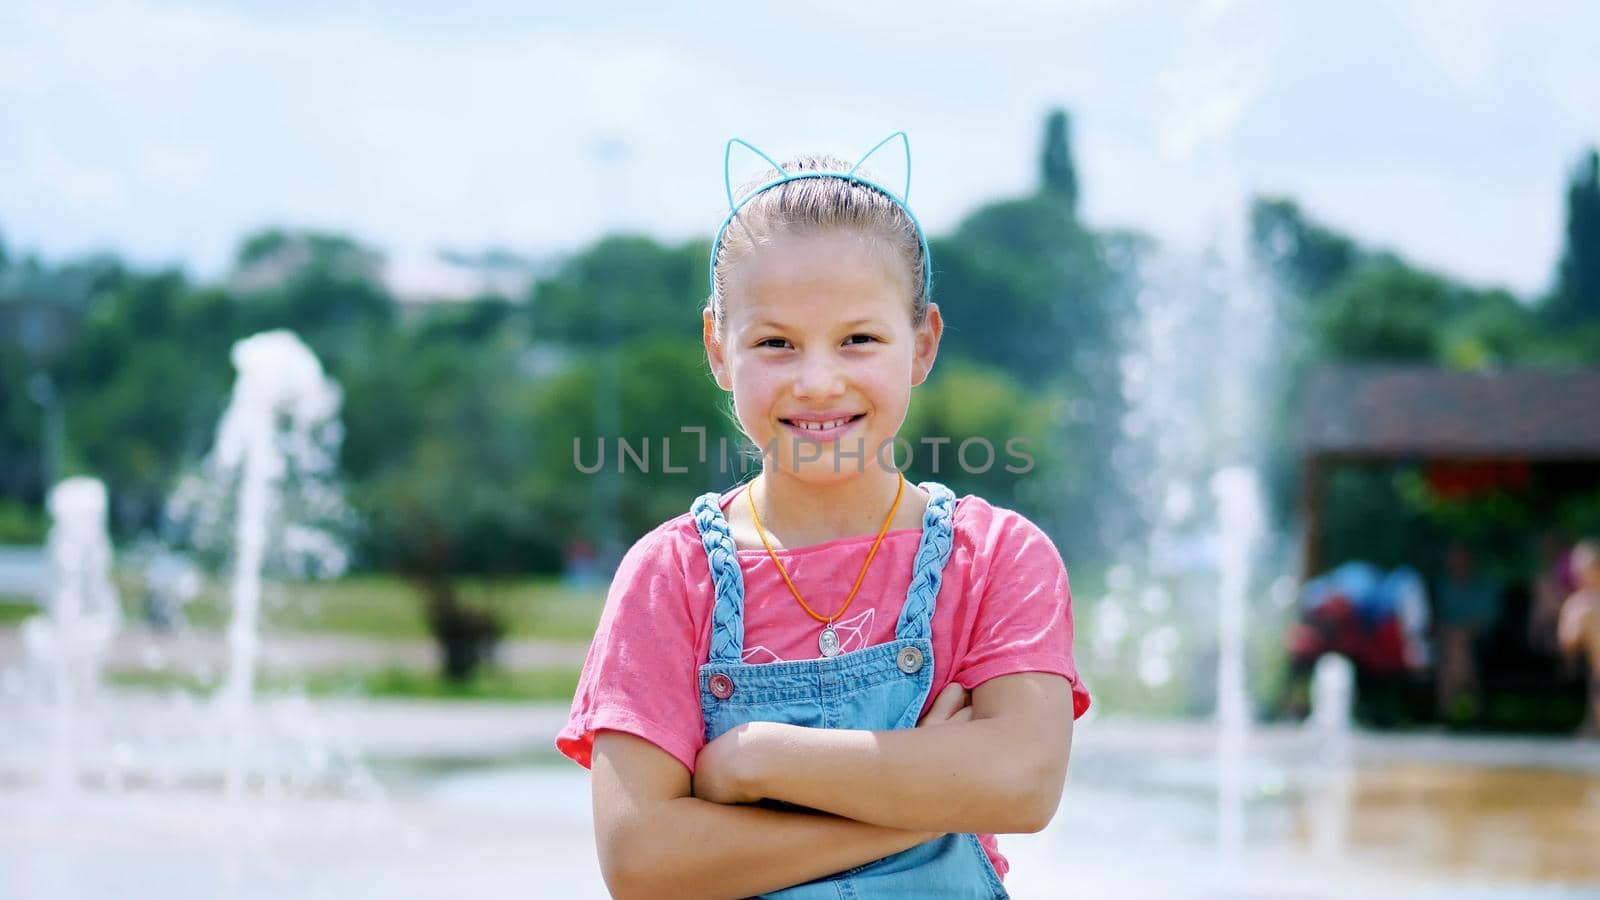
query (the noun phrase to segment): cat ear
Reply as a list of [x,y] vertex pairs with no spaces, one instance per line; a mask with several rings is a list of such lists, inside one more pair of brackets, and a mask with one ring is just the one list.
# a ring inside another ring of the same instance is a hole
[[848,174],[852,175],[876,152],[885,145],[899,137],[904,147],[905,163],[905,185],[899,199],[903,205],[908,204],[909,191],[911,174],[911,157],[908,138],[904,131],[897,131],[881,141],[863,155],[850,169]]
[[762,151],[751,144],[739,138],[730,138],[725,147],[724,170],[725,186],[730,212],[737,210],[737,204],[733,194],[731,170],[731,155],[735,144],[741,145],[762,158],[774,168],[781,176],[785,174],[783,167]]

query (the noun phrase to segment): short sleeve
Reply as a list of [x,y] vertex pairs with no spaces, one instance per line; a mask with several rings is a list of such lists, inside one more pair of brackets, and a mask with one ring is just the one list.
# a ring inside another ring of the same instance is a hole
[[995,677],[1024,672],[1041,672],[1062,675],[1071,685],[1075,718],[1082,716],[1091,703],[1089,693],[1079,677],[1072,649],[1074,630],[1068,573],[1054,544],[1035,524],[1016,512],[997,509],[994,538],[988,554],[987,577],[983,581],[970,644],[952,677],[969,690]]
[[605,729],[625,732],[651,742],[680,761],[691,773],[704,737],[697,682],[697,629],[690,606],[690,590],[670,522],[637,541],[623,558],[613,580],[578,683],[568,721],[555,739],[557,750],[586,768],[590,766],[595,732]]

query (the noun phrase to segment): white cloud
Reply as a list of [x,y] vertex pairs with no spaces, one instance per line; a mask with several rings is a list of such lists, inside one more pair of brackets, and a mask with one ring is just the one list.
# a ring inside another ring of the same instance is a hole
[[1448,4],[1394,2],[1389,4],[1391,11],[1407,26],[1416,45],[1432,65],[1463,87],[1477,90],[1486,87],[1500,62],[1501,38],[1518,17],[1528,14],[1526,9],[1488,0],[1456,0]]

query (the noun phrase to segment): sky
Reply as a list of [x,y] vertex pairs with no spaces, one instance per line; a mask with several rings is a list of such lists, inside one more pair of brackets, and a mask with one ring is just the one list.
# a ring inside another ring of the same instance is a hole
[[[1178,248],[1231,247],[1250,195],[1292,195],[1314,218],[1467,281],[1530,295],[1548,289],[1561,246],[1563,184],[1584,147],[1600,142],[1600,4],[1580,2],[1318,3],[1017,0],[1001,5],[937,0],[898,5],[820,0],[814,4],[695,3],[533,4],[503,0],[353,2],[89,0],[5,0],[0,5],[0,233],[9,247],[56,259],[107,248],[144,265],[182,264],[203,279],[223,274],[242,235],[273,224],[349,231],[399,263],[495,246],[547,259],[621,228],[673,241],[711,235],[726,211],[722,163],[725,140],[739,135],[776,157],[823,150],[853,159],[893,130],[909,132],[913,151],[911,204],[931,233],[944,233],[980,204],[1031,190],[1045,113],[1057,105],[1071,111],[1085,217],[1093,226],[1141,229]],[[903,163],[891,153],[868,164],[885,182],[904,178]],[[735,158],[736,181],[759,172],[758,160]]]

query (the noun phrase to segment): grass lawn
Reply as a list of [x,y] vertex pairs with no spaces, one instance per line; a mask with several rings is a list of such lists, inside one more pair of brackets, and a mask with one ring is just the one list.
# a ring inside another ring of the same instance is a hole
[[[262,626],[278,630],[340,633],[383,639],[428,639],[423,595],[410,581],[391,575],[363,574],[326,582],[267,583],[263,593]],[[604,588],[571,589],[554,578],[521,578],[496,581],[464,578],[457,586],[462,599],[470,604],[499,612],[507,623],[509,638],[532,638],[583,643],[591,639],[604,602]],[[210,581],[184,609],[190,625],[204,629],[225,627],[231,606],[227,581]],[[125,609],[130,620],[137,618],[137,592],[123,588]]]
[[[422,594],[413,584],[394,575],[375,574],[353,576],[329,582],[268,583],[263,590],[262,626],[278,630],[341,633],[383,639],[428,638]],[[510,638],[535,638],[583,643],[591,639],[604,602],[604,588],[573,589],[552,578],[519,578],[499,582],[465,578],[459,585],[460,597],[471,604],[500,612],[508,625]],[[231,606],[227,581],[210,581],[184,609],[189,625],[203,629],[220,629],[226,626]],[[40,611],[29,599],[0,596],[0,627],[13,626]],[[136,621],[141,617],[139,596],[130,578],[118,577],[127,621]]]
[[[393,575],[363,574],[328,582],[268,583],[263,608],[263,627],[275,631],[333,633],[388,640],[428,639],[422,594],[412,583]],[[522,671],[487,670],[466,684],[445,683],[434,671],[393,667],[374,670],[265,674],[262,680],[263,691],[303,690],[314,696],[354,696],[568,702],[579,677],[577,668]],[[1072,585],[1077,617],[1077,655],[1081,671],[1101,711],[1133,715],[1196,715],[1194,678],[1214,679],[1212,668],[1197,669],[1189,641],[1174,657],[1172,678],[1156,686],[1140,681],[1127,656],[1115,662],[1096,660],[1090,647],[1100,600],[1106,593],[1107,567],[1089,562],[1071,566]],[[603,587],[574,590],[551,578],[521,578],[498,582],[464,579],[458,587],[465,601],[501,612],[513,638],[530,638],[585,644],[591,639],[605,600]],[[1281,628],[1253,629],[1250,666],[1251,687],[1260,708],[1269,710],[1282,683]],[[228,583],[220,580],[209,583],[185,609],[192,627],[219,630],[228,622]],[[206,692],[216,686],[175,671],[132,670],[108,673],[107,680],[116,684]],[[0,596],[0,627],[11,626],[38,611],[31,603]],[[120,577],[127,618],[136,621],[139,594]]]
[[38,607],[33,604],[31,600],[4,595],[0,595],[0,627],[14,626],[39,612]]

